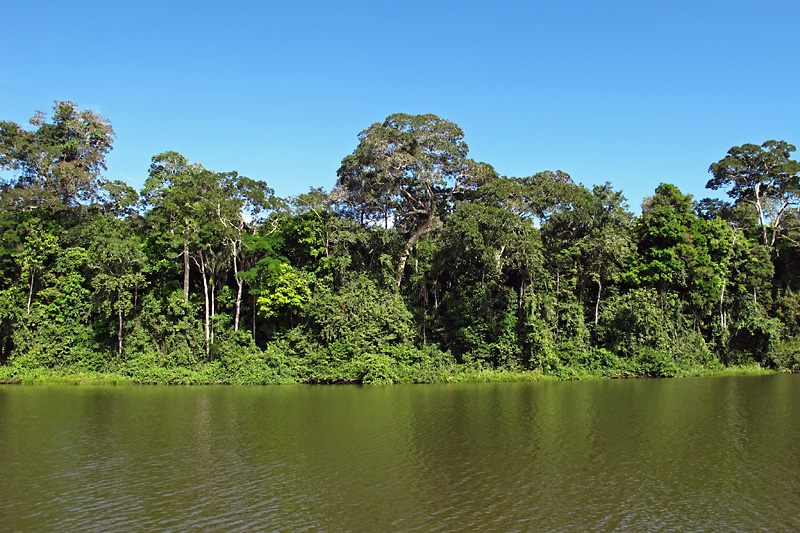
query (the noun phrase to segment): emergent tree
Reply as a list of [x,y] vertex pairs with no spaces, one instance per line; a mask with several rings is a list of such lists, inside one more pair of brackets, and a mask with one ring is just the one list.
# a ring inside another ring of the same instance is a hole
[[364,223],[376,223],[381,217],[386,225],[391,221],[395,228],[410,235],[401,256],[397,268],[397,286],[401,283],[406,263],[417,241],[432,229],[434,220],[452,206],[453,192],[475,180],[468,177],[487,172],[486,166],[466,159],[468,151],[461,128],[455,124],[431,114],[421,115],[394,114],[381,123],[376,123],[359,134],[360,142],[353,154],[345,157],[339,170],[335,195],[342,204],[356,212]]
[[[752,206],[757,213],[762,235],[762,243],[774,247],[779,236],[787,237],[786,224],[791,214],[796,213],[800,204],[800,162],[790,159],[791,152],[795,151],[795,147],[783,141],[766,141],[761,147],[753,144],[747,144],[731,148],[728,152],[728,156],[710,166],[709,170],[714,176],[705,187],[715,190],[726,188],[729,196],[735,200],[736,204],[746,204]],[[792,239],[795,245],[800,244],[796,239]]]
[[29,121],[37,129],[28,131],[12,121],[0,121],[0,169],[14,172],[18,175],[5,192],[3,202],[7,208],[37,205],[45,205],[56,209],[99,199],[103,182],[100,173],[106,169],[105,155],[111,150],[114,134],[110,123],[101,116],[89,111],[80,111],[73,102],[55,102],[52,122],[47,122],[43,112],[39,111]]

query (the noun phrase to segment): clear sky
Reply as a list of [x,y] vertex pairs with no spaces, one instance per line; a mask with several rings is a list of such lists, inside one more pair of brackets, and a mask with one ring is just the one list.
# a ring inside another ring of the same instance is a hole
[[117,136],[105,176],[141,188],[152,156],[173,149],[215,171],[231,171],[269,182],[279,196],[297,195],[313,187],[333,188],[340,161],[356,148],[358,132],[394,113],[432,113],[461,125],[472,157],[491,164],[503,175],[526,176],[545,170],[561,169],[586,186],[609,181],[625,194],[634,213],[660,182],[668,182],[697,197],[707,196],[708,165],[721,159],[732,146],[775,139],[800,145],[800,3],[796,0],[754,1],[489,1],[324,2],[186,1],[34,1],[3,2],[0,62],[0,118],[25,124],[37,109],[50,113],[54,100],[69,100],[109,118]]

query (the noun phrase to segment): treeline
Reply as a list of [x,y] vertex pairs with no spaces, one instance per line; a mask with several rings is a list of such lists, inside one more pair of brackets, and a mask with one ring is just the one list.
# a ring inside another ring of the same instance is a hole
[[697,202],[673,185],[661,184],[643,204],[641,217],[632,216],[621,193],[607,184],[588,189],[558,170],[520,178],[499,176],[490,165],[470,160],[460,127],[433,115],[393,115],[361,132],[354,152],[343,159],[334,191],[315,189],[290,199],[277,198],[265,182],[207,169],[172,151],[154,156],[142,191],[101,176],[115,135],[108,121],[69,102],[57,102],[51,119],[37,112],[28,129],[9,121],[0,123],[0,163],[8,178],[0,186],[0,377],[11,378],[45,370],[114,372],[141,382],[224,382],[229,383],[438,381],[465,369],[532,371],[566,378],[588,374],[608,376],[674,376],[716,366],[756,363],[774,369],[800,371],[799,163],[790,158],[795,147],[781,141],[735,147],[710,169],[709,189],[726,191],[732,202],[707,199]]

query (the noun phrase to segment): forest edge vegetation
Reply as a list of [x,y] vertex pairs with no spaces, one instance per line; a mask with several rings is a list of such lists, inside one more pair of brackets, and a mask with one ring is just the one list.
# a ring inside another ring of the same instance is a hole
[[361,132],[353,154],[344,157],[331,193],[316,188],[290,199],[277,198],[266,183],[230,172],[211,171],[171,150],[154,156],[142,191],[102,176],[115,133],[107,120],[70,102],[56,102],[51,119],[37,111],[28,130],[10,121],[0,122],[0,165],[7,178],[0,185],[0,382],[78,377],[145,383],[383,383],[497,379],[565,379],[585,377],[673,376],[744,369],[800,372],[800,270],[791,267],[800,263],[800,163],[790,158],[796,147],[782,141],[739,145],[710,167],[709,189],[727,192],[731,202],[709,199],[695,201],[672,184],[660,184],[636,217],[610,183],[588,189],[561,171],[544,171],[525,177],[499,176],[490,164],[471,160],[460,127],[434,115],[395,114]]

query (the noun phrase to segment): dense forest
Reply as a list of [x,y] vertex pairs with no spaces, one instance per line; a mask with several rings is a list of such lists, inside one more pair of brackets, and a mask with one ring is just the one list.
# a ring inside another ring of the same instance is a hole
[[726,193],[730,200],[694,199],[671,184],[660,184],[635,217],[611,183],[586,188],[561,171],[544,171],[523,177],[499,176],[490,164],[469,160],[463,132],[456,124],[432,115],[393,115],[359,133],[353,153],[343,158],[332,192],[314,188],[294,198],[277,198],[265,182],[228,172],[216,172],[171,150],[153,156],[142,191],[102,176],[115,133],[107,120],[70,102],[56,102],[51,117],[37,111],[28,128],[9,121],[0,122],[0,235],[0,378],[9,380],[44,372],[104,371],[147,383],[375,383],[444,381],[464,370],[576,377],[674,376],[731,365],[754,364],[778,370],[800,371],[800,268],[800,163],[790,158],[795,147],[781,140],[735,147],[710,167],[709,189]]

